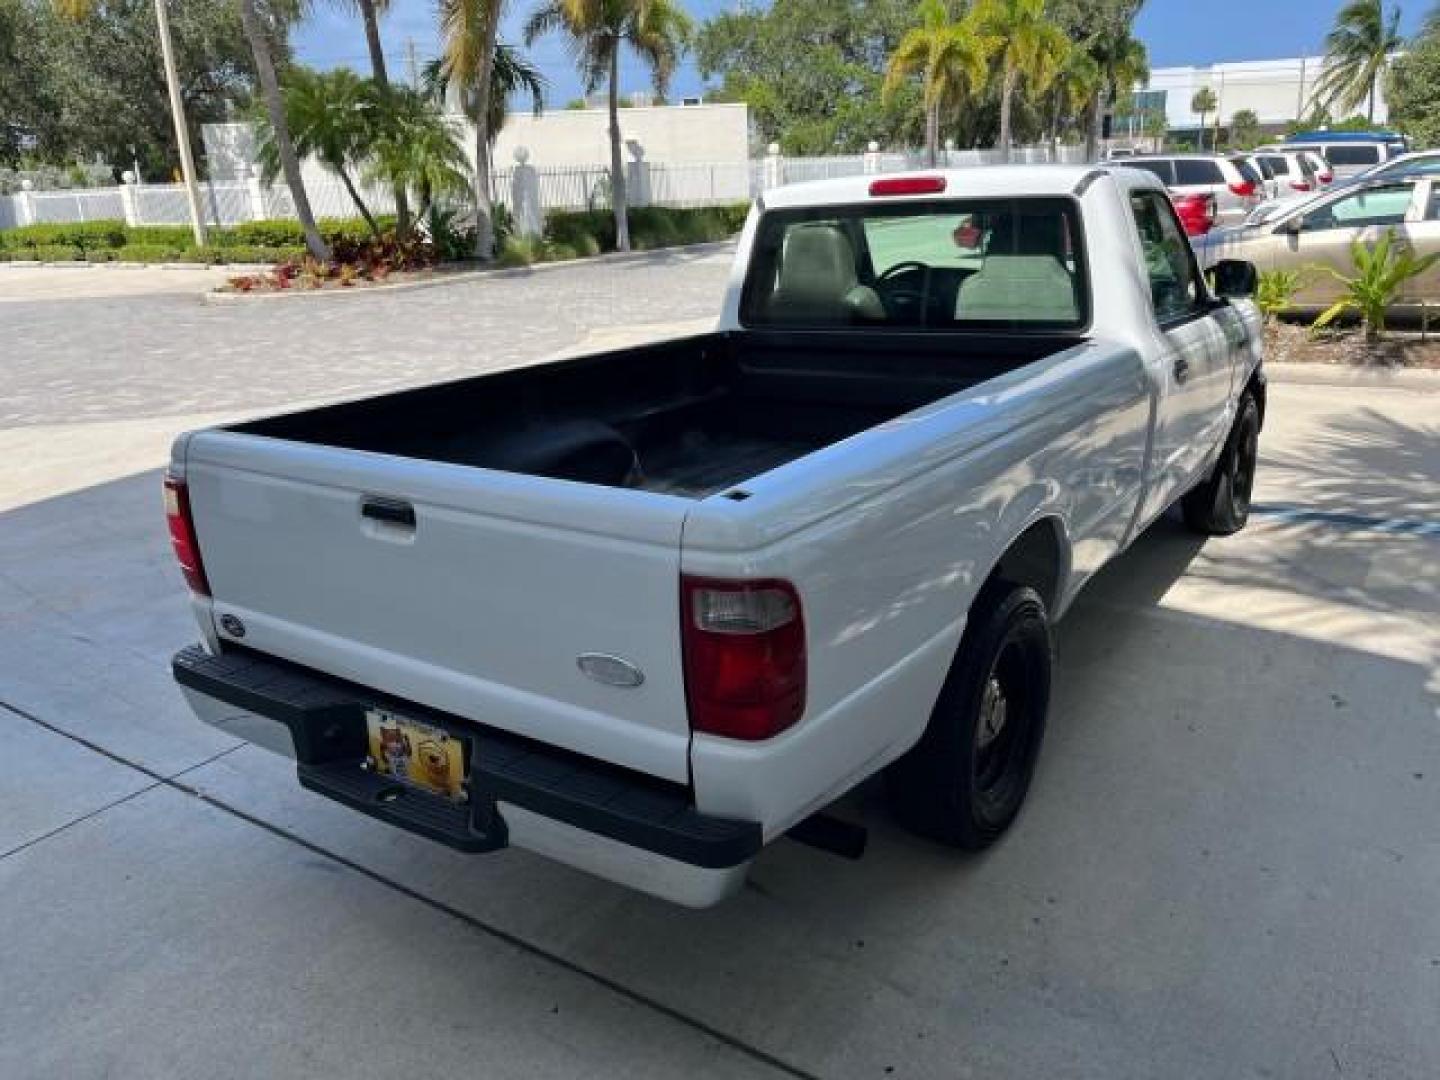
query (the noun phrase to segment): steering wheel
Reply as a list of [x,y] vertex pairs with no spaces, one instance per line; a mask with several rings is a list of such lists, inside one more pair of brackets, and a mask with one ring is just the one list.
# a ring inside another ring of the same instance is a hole
[[919,270],[928,275],[929,267],[925,264],[916,260],[907,260],[896,263],[885,270],[876,281],[877,285],[881,285],[903,272],[914,270]]
[[[876,289],[887,306],[892,303],[902,312],[909,315],[914,304],[919,306],[913,310],[922,314],[927,301],[930,267],[916,260],[905,260],[890,266],[876,280]],[[888,289],[884,287],[901,274],[916,270],[920,271],[922,284],[920,288],[909,286]]]

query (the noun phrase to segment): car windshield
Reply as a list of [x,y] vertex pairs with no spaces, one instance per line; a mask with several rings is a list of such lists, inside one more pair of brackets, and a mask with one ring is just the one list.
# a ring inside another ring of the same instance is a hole
[[1019,198],[1015,199],[966,199],[768,211],[761,219],[742,297],[741,319],[748,326],[894,328],[936,330],[997,329],[1078,329],[1088,322],[1089,299],[1076,207],[1069,198]]
[[1380,150],[1376,144],[1344,144],[1326,146],[1323,152],[1326,159],[1333,166],[1370,165],[1380,161]]

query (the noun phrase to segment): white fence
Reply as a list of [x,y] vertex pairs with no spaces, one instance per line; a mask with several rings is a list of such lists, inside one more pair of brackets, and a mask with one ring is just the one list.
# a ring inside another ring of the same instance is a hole
[[[794,158],[773,154],[752,161],[670,165],[631,161],[627,169],[627,193],[632,206],[696,207],[744,202],[769,188],[783,184],[926,167],[924,154],[874,152],[860,155]],[[81,222],[102,219],[122,219],[131,225],[186,224],[190,220],[184,185],[133,184],[120,187],[25,193],[0,197],[0,228],[42,222]],[[244,183],[201,183],[201,208],[212,228],[258,219],[294,217],[293,199],[284,184],[266,185],[254,178]],[[607,165],[536,168],[541,211],[595,209],[609,207],[610,179]],[[354,203],[338,178],[307,182],[307,193],[316,217],[355,217]],[[941,151],[937,164],[943,167],[970,167],[1000,163],[1005,156],[996,150]],[[492,192],[498,202],[511,204],[515,169],[505,168],[492,173]],[[375,214],[394,211],[389,189],[367,186],[361,194]],[[1010,160],[1025,163],[1045,163],[1053,160],[1049,148],[1016,148]],[[1083,148],[1062,146],[1053,159],[1063,163],[1084,162]]]

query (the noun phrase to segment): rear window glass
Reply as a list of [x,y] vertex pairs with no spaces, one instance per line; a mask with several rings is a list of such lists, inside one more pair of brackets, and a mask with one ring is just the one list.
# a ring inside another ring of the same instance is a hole
[[1353,145],[1331,145],[1324,148],[1324,155],[1331,165],[1338,166],[1366,165],[1379,163],[1380,157],[1379,146],[1360,144]]
[[1232,159],[1231,163],[1241,175],[1243,181],[1257,185],[1262,182],[1261,175],[1250,162],[1242,159]]
[[741,319],[746,326],[813,328],[845,326],[876,330],[1079,329],[1088,323],[1089,299],[1076,205],[1067,198],[949,200],[769,211],[761,218],[742,296]]
[[1225,182],[1218,162],[1210,160],[1181,158],[1174,162],[1177,186],[1194,185],[1217,185]]
[[1127,167],[1138,168],[1150,172],[1156,176],[1167,185],[1174,183],[1174,175],[1171,161],[1135,161],[1127,163]]
[[1284,176],[1288,175],[1289,171],[1288,163],[1285,157],[1278,155],[1266,155],[1260,159],[1271,171],[1274,176]]

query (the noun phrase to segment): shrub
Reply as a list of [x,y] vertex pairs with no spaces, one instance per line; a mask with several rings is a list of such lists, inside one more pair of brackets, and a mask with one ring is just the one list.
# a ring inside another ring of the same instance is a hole
[[[125,231],[126,237],[125,247],[140,245],[154,246],[161,245],[175,249],[185,248],[193,246],[193,234],[191,226],[161,225],[127,227]],[[221,231],[217,230],[211,235],[211,243],[217,243]]]
[[6,230],[0,236],[0,246],[11,249],[63,246],[84,250],[121,247],[126,241],[124,222],[116,220],[100,220],[88,222],[34,224]]
[[85,258],[85,251],[78,246],[58,244],[38,244],[28,249],[30,257],[37,261],[50,262],[79,261]]
[[298,221],[274,219],[240,223],[226,230],[217,230],[211,242],[220,247],[239,246],[271,248],[301,246],[305,243],[303,231]]
[[613,218],[609,211],[601,210],[584,211],[552,211],[546,214],[543,235],[545,240],[572,247],[578,251],[593,249],[593,253],[614,249],[615,241]]
[[1267,323],[1271,322],[1280,314],[1289,308],[1296,294],[1304,284],[1304,278],[1300,270],[1288,270],[1278,269],[1261,272],[1258,277],[1255,299],[1258,307]]
[[515,268],[528,266],[537,261],[537,248],[534,242],[528,238],[511,235],[497,252],[496,265],[502,268]]
[[1359,240],[1352,241],[1351,254],[1354,273],[1347,276],[1326,265],[1319,268],[1337,279],[1345,288],[1344,294],[1314,321],[1313,329],[1321,330],[1347,311],[1359,313],[1363,323],[1367,343],[1376,343],[1385,334],[1387,311],[1398,299],[1405,282],[1426,272],[1440,260],[1440,252],[1419,256],[1402,241],[1397,241],[1394,228],[1386,230],[1374,244],[1368,246]]
[[115,253],[118,258],[124,261],[150,263],[177,261],[185,249],[178,245],[159,242],[129,244]]
[[229,263],[249,263],[264,264],[299,258],[307,251],[302,244],[284,247],[256,247],[240,245],[229,245],[219,249],[219,253],[223,256],[223,261]]
[[580,257],[578,252],[568,245],[543,242],[541,253],[542,261],[555,262],[573,260]]
[[[629,217],[632,245],[636,250],[646,250],[674,245],[715,241],[730,237],[742,227],[749,209],[748,203],[700,208],[638,207],[630,209]],[[583,256],[616,250],[613,217],[609,210],[584,211],[553,211],[546,215],[543,238],[549,243],[567,246]]]

